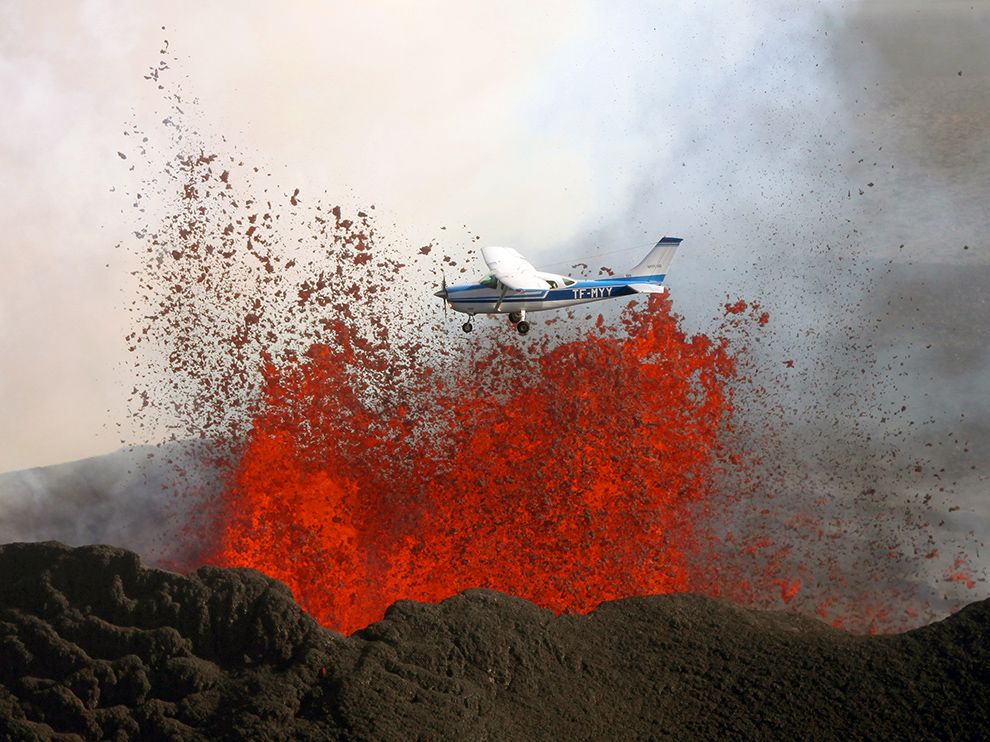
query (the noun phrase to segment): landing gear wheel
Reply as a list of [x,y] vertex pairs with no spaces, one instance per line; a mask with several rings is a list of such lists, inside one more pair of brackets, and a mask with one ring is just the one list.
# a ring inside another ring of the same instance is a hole
[[465,322],[462,326],[462,330],[466,333],[470,333],[473,329],[473,325],[469,322]]
[[526,321],[519,321],[516,327],[517,331],[522,335],[526,335],[530,329],[530,324]]
[[520,322],[523,318],[522,312],[510,312],[509,315],[509,319],[511,323],[515,324]]

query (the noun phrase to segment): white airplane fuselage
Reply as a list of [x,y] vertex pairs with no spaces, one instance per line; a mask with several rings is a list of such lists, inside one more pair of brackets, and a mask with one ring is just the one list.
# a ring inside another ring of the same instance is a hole
[[447,300],[451,308],[469,315],[518,312],[534,312],[561,308],[641,293],[630,286],[634,284],[657,284],[657,293],[661,293],[663,276],[636,277],[582,281],[567,280],[569,284],[550,289],[522,290],[494,288],[479,283],[447,287]]

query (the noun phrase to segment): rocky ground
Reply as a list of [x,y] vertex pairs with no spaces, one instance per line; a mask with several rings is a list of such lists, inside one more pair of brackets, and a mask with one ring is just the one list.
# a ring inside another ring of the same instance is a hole
[[322,628],[303,612],[283,585],[254,571],[201,568],[187,577],[142,567],[136,554],[105,546],[71,548],[53,542],[0,546],[0,739],[263,739],[440,740],[777,738],[796,739],[976,739],[990,735],[990,600],[971,605],[945,621],[897,636],[858,637],[794,615],[752,611],[691,595],[633,598],[607,603],[588,616],[556,616],[525,601],[487,590],[471,590],[437,605],[399,602],[379,622],[348,638]]

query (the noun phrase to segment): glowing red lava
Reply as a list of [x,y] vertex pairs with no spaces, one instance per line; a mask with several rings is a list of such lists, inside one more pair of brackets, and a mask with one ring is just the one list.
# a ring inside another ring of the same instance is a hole
[[[490,349],[462,374],[441,375],[424,368],[411,383],[419,391],[384,409],[354,365],[356,336],[342,324],[336,326],[337,344],[315,345],[292,366],[266,365],[266,398],[224,501],[222,544],[214,560],[227,566],[252,566],[287,583],[303,606],[326,625],[348,633],[382,617],[385,608],[397,599],[437,601],[470,587],[486,586],[520,596],[557,611],[588,611],[605,599],[696,589],[691,562],[705,528],[692,516],[710,493],[711,469],[719,464],[719,438],[732,409],[726,383],[736,371],[726,346],[699,335],[689,339],[679,328],[667,298],[654,298],[648,306],[625,314],[622,336],[594,328],[584,338],[530,354],[512,346]],[[512,384],[494,393],[489,380],[495,367]]]
[[[955,562],[926,495],[918,508],[899,493],[922,488],[927,469],[918,459],[907,476],[891,477],[902,458],[865,444],[889,422],[876,394],[846,408],[819,403],[841,375],[806,344],[776,330],[760,306],[726,296],[723,319],[711,336],[685,336],[666,296],[628,309],[621,320],[539,318],[541,329],[522,340],[509,329],[450,337],[437,309],[423,306],[441,274],[467,273],[478,237],[462,232],[422,246],[383,239],[369,210],[353,212],[266,180],[236,153],[212,154],[189,126],[181,93],[164,89],[170,108],[157,141],[133,126],[127,162],[150,161],[153,167],[132,203],[140,217],[137,282],[128,347],[134,354],[134,417],[139,426],[167,427],[175,440],[199,439],[226,474],[225,489],[217,501],[210,486],[200,499],[202,516],[187,526],[188,550],[172,568],[193,568],[204,562],[256,568],[289,584],[300,603],[327,626],[349,632],[377,619],[398,598],[437,601],[470,587],[496,588],[558,611],[588,611],[604,600],[639,594],[691,591],[765,608],[788,606],[852,628],[882,631],[932,617],[980,580],[961,550]],[[156,217],[144,205],[160,201],[168,208]],[[938,471],[928,485],[943,491]]]

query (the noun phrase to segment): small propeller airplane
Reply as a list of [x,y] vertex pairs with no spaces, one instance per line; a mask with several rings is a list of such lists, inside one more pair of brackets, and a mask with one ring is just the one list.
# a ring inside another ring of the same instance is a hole
[[461,327],[465,333],[473,330],[471,319],[477,314],[507,314],[519,333],[525,336],[531,328],[525,313],[554,309],[641,293],[648,294],[665,292],[664,282],[669,266],[682,239],[663,236],[643,260],[624,276],[590,280],[577,280],[567,276],[538,271],[513,248],[492,246],[482,248],[482,255],[491,273],[477,283],[448,286],[444,277],[441,290],[434,294],[456,311],[467,313],[468,319]]

